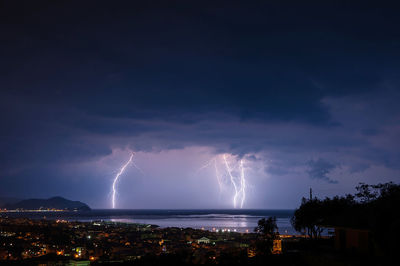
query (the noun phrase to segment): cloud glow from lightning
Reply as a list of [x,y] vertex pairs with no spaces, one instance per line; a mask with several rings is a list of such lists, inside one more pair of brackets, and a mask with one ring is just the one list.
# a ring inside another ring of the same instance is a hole
[[[112,186],[112,207],[114,210],[116,203],[116,199],[115,201],[116,195],[116,185],[119,179],[119,178],[125,170],[125,169],[132,161],[134,154],[135,153],[131,153],[131,155],[128,161],[122,166],[120,170],[115,177]],[[136,167],[138,169],[141,171],[140,169]]]
[[[237,208],[239,201],[242,209],[246,198],[246,186],[247,184],[245,174],[244,164],[244,160],[242,159],[239,161],[238,166],[232,168],[229,161],[228,163],[227,155],[223,153],[222,157],[223,161],[224,168],[225,167],[227,179],[224,179],[222,174],[218,169],[218,156],[217,156],[206,163],[196,171],[196,173],[210,166],[214,163],[215,172],[215,176],[217,180],[219,187],[221,193],[226,183],[224,180],[228,180],[228,183],[233,186],[234,191],[233,202],[233,207]],[[234,173],[234,169],[238,170],[239,174],[235,175]]]

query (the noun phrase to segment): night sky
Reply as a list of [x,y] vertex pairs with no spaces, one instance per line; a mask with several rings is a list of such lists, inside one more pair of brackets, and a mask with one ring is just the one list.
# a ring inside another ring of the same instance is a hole
[[[322,197],[352,193],[359,182],[374,184],[381,182],[400,182],[400,10],[397,6],[370,4],[365,1],[334,1],[53,1],[0,1],[0,197],[45,198],[57,195],[86,202],[93,208],[111,208],[111,187],[114,177],[133,151],[135,163],[143,172],[130,163],[118,181],[117,208],[232,208],[234,188],[229,182],[223,155],[228,159],[233,175],[239,176],[242,160],[246,179],[246,196],[243,208],[296,208],[312,186],[315,196]],[[215,164],[224,182],[220,189],[215,174]]]

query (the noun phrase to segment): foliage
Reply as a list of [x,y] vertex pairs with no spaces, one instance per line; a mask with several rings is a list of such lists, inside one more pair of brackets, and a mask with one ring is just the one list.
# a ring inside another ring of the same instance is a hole
[[354,195],[358,198],[359,198],[362,203],[368,203],[374,200],[378,197],[379,193],[379,188],[381,184],[375,185],[370,185],[363,183],[359,183],[359,185],[355,187],[358,192]]
[[271,217],[267,218],[263,218],[258,221],[258,225],[254,229],[255,232],[258,233],[261,238],[256,241],[255,246],[257,253],[257,255],[259,255],[263,256],[271,254],[271,252],[273,245],[273,240],[277,237],[278,233],[277,231],[278,229],[276,222],[276,217]]
[[294,216],[292,217],[291,222],[296,231],[302,232],[306,232],[310,238],[316,238],[320,237],[322,230],[321,226],[323,221],[323,215],[321,215],[322,207],[322,201],[316,198],[309,200],[302,198],[302,203],[299,209],[295,210]]
[[372,232],[377,243],[386,253],[393,255],[397,255],[398,251],[398,241],[400,238],[400,216],[399,212],[400,200],[400,185],[398,185],[391,183],[379,184],[370,189],[378,189],[379,191],[378,197],[373,201],[368,203],[369,223],[369,227]]
[[256,232],[262,234],[267,238],[269,238],[274,239],[277,233],[278,228],[276,222],[276,217],[270,217],[266,219],[264,218],[263,218],[258,221],[258,226],[253,230]]
[[390,182],[385,184],[370,185],[361,183],[356,187],[357,193],[354,195],[348,195],[341,197],[326,198],[322,200],[317,198],[309,199],[303,198],[300,207],[296,209],[291,221],[293,226],[297,231],[307,233],[309,237],[314,239],[320,237],[323,227],[346,227],[370,230],[375,241],[384,252],[395,254],[396,241],[400,238],[400,217],[398,210],[400,203],[400,185]]

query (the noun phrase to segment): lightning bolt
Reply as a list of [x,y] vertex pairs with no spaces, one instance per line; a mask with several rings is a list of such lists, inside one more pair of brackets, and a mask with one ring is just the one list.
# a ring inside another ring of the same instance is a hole
[[217,157],[215,157],[204,164],[204,165],[197,169],[196,173],[195,171],[195,175],[196,175],[202,170],[212,165],[212,163],[214,163],[215,173],[216,178],[218,183],[220,192],[222,191],[222,185],[223,185],[221,180],[221,176],[218,170],[217,165]]
[[217,163],[217,158],[215,158],[214,161],[214,165],[216,178],[219,186],[220,193],[221,193],[223,188],[222,177],[219,172],[218,170]]
[[232,183],[234,187],[235,193],[233,200],[234,209],[235,207],[236,209],[236,205],[238,194],[238,187],[236,183],[235,178],[233,177],[231,169],[226,159],[226,155],[224,153],[223,157],[225,164],[227,172],[230,177],[231,183]]
[[[244,165],[244,160],[242,159],[240,160],[239,165],[234,165],[232,169],[225,154],[222,155],[223,160],[228,178],[226,180],[232,184],[234,188],[233,207],[236,208],[240,204],[240,208],[244,208],[243,207],[246,197],[245,193],[246,191],[246,185],[247,187],[246,181]],[[196,174],[202,170],[214,164],[215,176],[219,186],[220,193],[222,193],[224,186],[225,186],[224,181],[226,175],[222,174],[218,169],[218,156],[214,157],[214,158],[207,162],[196,171]],[[238,175],[234,175],[232,171],[236,169],[240,170]]]
[[142,170],[142,169],[137,166],[133,160],[132,162],[133,166],[144,176],[145,176],[145,174]]
[[216,159],[214,158],[212,159],[204,164],[204,165],[197,169],[198,170],[194,173],[197,174],[202,170],[206,168],[211,165],[211,163]]
[[[133,151],[128,161],[122,166],[120,170],[115,177],[112,186],[112,207],[114,210],[115,206],[116,188],[116,185],[118,181],[120,176],[121,176],[125,169],[132,161],[134,155]],[[135,168],[139,169],[142,172],[138,167]],[[134,165],[136,166],[135,163]]]
[[245,199],[245,194],[246,182],[244,170],[243,164],[243,160],[241,158],[240,162],[241,176],[241,208],[243,208],[243,206]]

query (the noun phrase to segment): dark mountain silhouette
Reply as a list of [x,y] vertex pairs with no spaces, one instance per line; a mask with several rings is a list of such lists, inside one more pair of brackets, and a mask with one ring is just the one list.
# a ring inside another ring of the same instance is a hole
[[91,210],[88,205],[79,201],[73,201],[60,197],[54,197],[47,199],[29,199],[23,200],[13,204],[6,204],[4,207],[8,209],[24,209],[28,210],[45,209],[55,209],[72,210],[87,211]]

